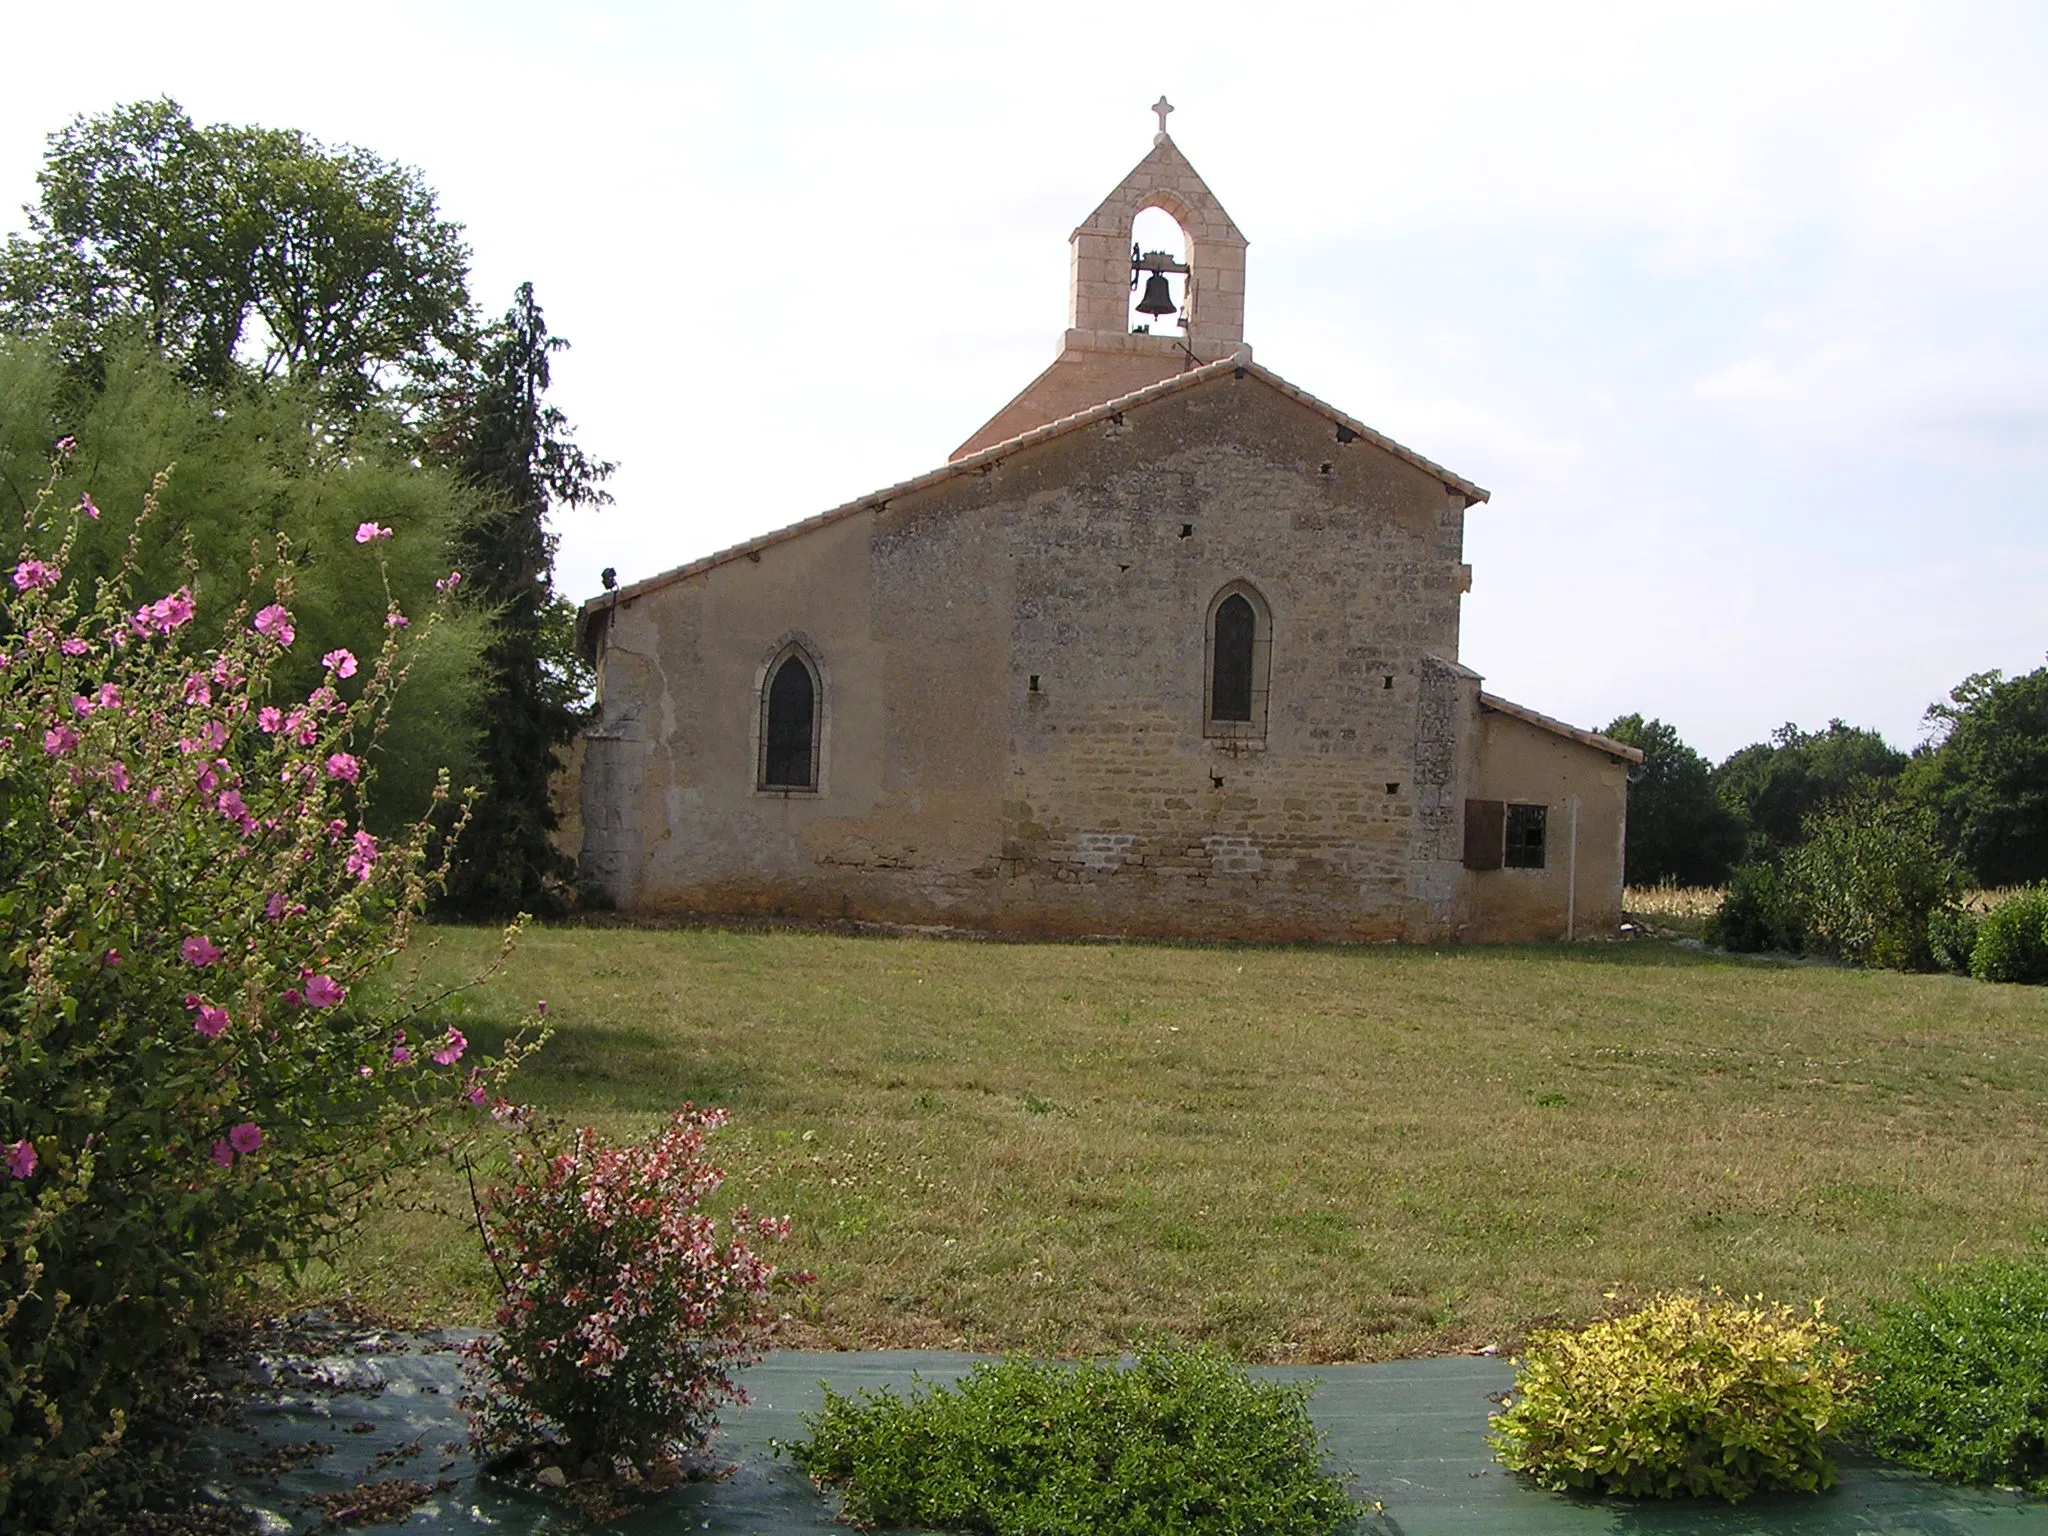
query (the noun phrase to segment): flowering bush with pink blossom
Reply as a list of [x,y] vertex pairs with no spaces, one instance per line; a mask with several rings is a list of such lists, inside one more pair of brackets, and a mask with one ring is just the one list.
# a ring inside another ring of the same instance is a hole
[[704,1156],[705,1139],[726,1121],[724,1111],[683,1108],[645,1145],[607,1146],[587,1127],[558,1155],[523,1154],[516,1161],[517,1183],[487,1190],[479,1203],[490,1253],[505,1288],[495,1333],[468,1346],[472,1390],[464,1399],[477,1449],[491,1456],[536,1455],[573,1473],[593,1456],[608,1470],[619,1455],[646,1471],[706,1442],[722,1401],[746,1400],[731,1371],[759,1358],[774,1325],[773,1288],[807,1282],[809,1275],[781,1274],[756,1251],[757,1243],[782,1241],[790,1229],[787,1218],[756,1218],[743,1207],[722,1224],[700,1208],[725,1178]]
[[[521,1045],[483,1063],[457,1031],[434,1028],[432,1004],[372,976],[400,949],[440,872],[428,864],[426,824],[380,839],[362,825],[380,729],[408,664],[408,632],[389,626],[353,702],[325,684],[305,698],[277,696],[271,680],[296,639],[288,561],[253,587],[224,635],[197,635],[192,591],[130,592],[134,562],[85,591],[64,577],[82,509],[51,515],[48,492],[29,512],[0,623],[0,1150],[0,1525],[58,1528],[100,1499],[131,1427],[152,1413],[211,1312],[263,1263],[299,1263],[350,1221],[383,1175],[464,1131]],[[363,580],[379,580],[379,548],[333,554],[363,561]],[[354,656],[328,656],[330,675],[355,671]],[[394,1050],[410,1028],[420,1051]]]

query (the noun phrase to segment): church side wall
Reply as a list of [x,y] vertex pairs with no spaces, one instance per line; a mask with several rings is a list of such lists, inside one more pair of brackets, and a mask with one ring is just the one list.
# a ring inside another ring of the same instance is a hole
[[[605,705],[586,757],[585,873],[623,908],[983,924],[1000,833],[1002,726],[986,680],[1003,665],[991,618],[1005,601],[975,540],[926,539],[887,563],[873,557],[892,542],[861,514],[625,602],[608,622],[603,662]],[[793,644],[802,648],[821,681],[818,789],[807,794],[760,787],[761,702],[771,663]]]
[[[1467,871],[1467,916],[1459,937],[1482,941],[1565,938],[1568,924],[1575,938],[1610,935],[1620,923],[1628,764],[1608,754],[1504,714],[1482,709],[1478,715],[1479,755],[1471,796],[1547,807],[1544,867]],[[1577,806],[1575,862],[1572,810]]]

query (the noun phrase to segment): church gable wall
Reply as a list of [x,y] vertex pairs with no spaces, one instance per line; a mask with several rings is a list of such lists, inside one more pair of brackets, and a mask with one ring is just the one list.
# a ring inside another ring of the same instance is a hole
[[[1027,504],[1010,531],[1015,566],[1009,704],[1013,746],[1002,864],[1009,924],[1039,931],[1109,931],[1249,937],[1388,937],[1442,927],[1450,908],[1415,893],[1415,778],[1423,655],[1455,652],[1464,502],[1427,474],[1360,440],[1342,445],[1331,422],[1249,379],[1223,380],[1045,445],[997,472],[1026,487]],[[1215,597],[1236,582],[1258,595],[1271,631],[1261,730],[1226,736],[1204,732],[1206,623]]]

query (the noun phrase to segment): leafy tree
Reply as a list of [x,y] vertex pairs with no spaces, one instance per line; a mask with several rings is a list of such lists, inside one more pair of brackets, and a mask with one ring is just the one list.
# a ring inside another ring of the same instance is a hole
[[[137,507],[158,471],[172,465],[156,514],[140,530],[136,578],[160,591],[192,584],[203,624],[219,627],[243,598],[250,566],[274,558],[280,536],[290,541],[299,644],[278,662],[280,679],[303,694],[320,681],[319,656],[384,628],[388,596],[408,614],[431,606],[460,529],[478,513],[483,500],[449,471],[413,463],[368,413],[357,436],[338,438],[315,428],[323,407],[313,388],[284,382],[214,392],[195,389],[144,347],[111,352],[96,387],[79,381],[44,345],[0,336],[0,517],[21,518],[46,476],[51,445],[64,436],[76,439],[60,488],[74,506],[84,494],[108,509]],[[380,832],[424,813],[439,768],[449,767],[459,786],[472,772],[482,652],[489,632],[488,615],[467,611],[412,639],[409,679],[371,754],[379,776],[372,822]],[[85,586],[121,566],[129,533],[110,517],[83,520],[66,575]],[[365,522],[394,530],[376,545],[388,574],[389,594],[355,532]]]
[[77,119],[51,138],[26,234],[13,236],[0,258],[0,329],[50,335],[75,358],[96,359],[123,337],[144,341],[197,382],[220,387],[242,369],[319,384],[334,401],[355,410],[403,375],[433,372],[446,352],[460,349],[470,325],[466,249],[459,226],[442,218],[419,173],[348,145],[330,148],[297,131],[218,125],[201,128],[172,100],[160,98]]
[[583,720],[590,682],[572,644],[572,608],[551,587],[556,537],[546,525],[552,507],[605,505],[611,498],[600,486],[614,465],[588,457],[574,442],[562,412],[542,400],[550,382],[550,358],[568,343],[549,334],[531,284],[524,284],[504,318],[489,330],[479,366],[464,393],[444,402],[449,458],[467,483],[488,498],[486,509],[466,527],[462,543],[466,588],[494,614],[494,628],[485,655],[485,691],[478,759],[484,795],[475,809],[447,895],[451,907],[477,915],[552,910],[572,866],[548,841],[559,822],[549,784]]
[[1630,774],[1625,853],[1625,882],[1635,887],[1669,880],[1685,886],[1721,885],[1744,850],[1744,824],[1715,794],[1710,761],[1682,741],[1674,727],[1657,719],[1646,720],[1639,713],[1616,718],[1603,733],[1645,752],[1645,762]]
[[1808,816],[1871,784],[1893,780],[1907,764],[1907,756],[1886,744],[1879,733],[1847,725],[1837,718],[1823,731],[1803,732],[1791,722],[1778,729],[1767,743],[1756,743],[1731,755],[1714,772],[1715,787],[1722,800],[1749,827],[1752,856],[1767,857],[1800,843]]
[[1907,793],[1933,810],[1942,833],[1980,884],[1999,886],[2048,880],[2048,666],[2008,680],[1997,670],[1972,675],[1951,691],[1948,702],[1930,705],[1925,718],[1941,734],[1936,748],[1916,759],[1906,779]]

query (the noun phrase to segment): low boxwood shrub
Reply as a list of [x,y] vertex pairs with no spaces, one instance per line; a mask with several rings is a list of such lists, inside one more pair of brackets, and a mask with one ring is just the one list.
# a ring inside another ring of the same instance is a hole
[[2032,983],[2048,982],[2048,885],[2022,891],[1998,905],[1981,920],[1970,962],[1970,974],[1984,981]]
[[1855,1332],[1864,1383],[1855,1424],[1870,1448],[1937,1478],[1957,1482],[2019,1486],[2037,1495],[2048,1494],[2048,1263],[1984,1260],[1918,1281],[1912,1299],[1876,1306],[1876,1322]]
[[1780,1305],[1666,1294],[1635,1311],[1573,1331],[1545,1331],[1532,1337],[1502,1412],[1494,1416],[1490,1437],[1501,1462],[1545,1488],[1641,1497],[1715,1496],[1734,1502],[1758,1491],[1819,1491],[1836,1479],[1822,1440],[1839,1423],[1852,1382],[1849,1353],[1817,1304],[1810,1318]]
[[846,1396],[826,1390],[824,1410],[805,1419],[811,1438],[788,1449],[817,1484],[841,1489],[845,1517],[862,1526],[899,1526],[1011,1536],[1149,1536],[1199,1532],[1206,1536],[1309,1536],[1346,1530],[1360,1511],[1339,1480],[1320,1469],[1320,1440],[1305,1411],[1308,1388],[1256,1382],[1240,1367],[1201,1350],[1142,1353],[1128,1368],[1112,1363],[1055,1364],[1018,1359],[980,1365],[954,1388],[920,1383],[904,1397],[889,1389]]

